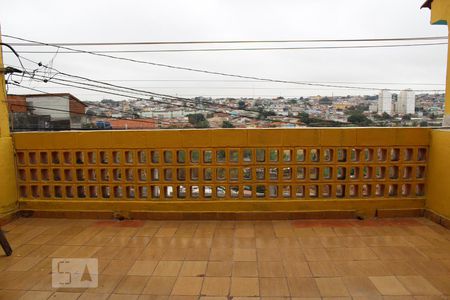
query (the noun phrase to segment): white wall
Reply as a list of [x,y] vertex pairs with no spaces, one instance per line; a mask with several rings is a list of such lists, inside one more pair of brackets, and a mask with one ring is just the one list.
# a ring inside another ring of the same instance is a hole
[[[33,113],[37,115],[50,115],[52,120],[66,120],[70,119],[69,106],[69,100],[68,96],[44,96],[40,97],[26,97],[27,105],[32,103],[33,109],[34,107]],[[37,108],[42,107],[44,108]],[[49,108],[51,109],[44,109]]]
[[385,112],[389,114],[392,114],[392,96],[391,92],[387,91],[388,90],[384,90],[380,92],[378,102],[378,112],[379,114],[383,114]]
[[177,110],[175,111],[145,111],[140,113],[142,117],[151,118],[175,118],[184,117],[188,115],[189,114],[201,113],[205,113],[205,111],[201,110],[194,111],[190,110]]
[[82,125],[86,123],[87,121],[87,119],[85,115],[73,114],[71,114],[71,128],[82,128]]
[[415,112],[415,95],[414,91],[409,90],[405,90],[400,92],[399,97],[399,113],[406,114],[414,114]]

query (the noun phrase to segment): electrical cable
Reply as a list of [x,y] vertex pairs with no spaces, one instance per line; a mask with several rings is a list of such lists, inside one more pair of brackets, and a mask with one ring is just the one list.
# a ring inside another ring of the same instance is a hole
[[[44,43],[28,40],[11,36],[4,35],[8,37],[44,45],[60,48],[66,49],[83,53],[123,60],[140,63],[151,64],[151,65],[160,66],[191,71],[200,72],[211,74],[249,79],[261,81],[265,81],[285,83],[291,83],[304,85],[321,86],[340,88],[344,88],[359,89],[369,90],[369,88],[358,87],[342,86],[338,86],[319,84],[300,82],[287,81],[256,77],[231,74],[216,72],[205,70],[194,69],[182,67],[175,66],[142,61],[126,58],[107,55],[102,54],[89,51],[80,50],[57,46],[51,45]],[[145,91],[147,93],[148,93],[165,97],[169,97],[173,100],[191,100],[189,99],[181,99],[177,97]],[[61,72],[59,73],[68,76],[72,76],[65,73],[65,74]],[[379,88],[370,88],[372,90],[374,89],[379,90]],[[131,90],[136,90],[134,89],[128,89]]]
[[[198,104],[196,101],[188,98],[184,98],[163,94],[157,93],[125,87],[113,84],[103,82],[91,79],[86,77],[75,75],[70,74],[60,71],[55,68],[46,66],[40,63],[35,62],[29,59],[26,59],[29,61],[44,67],[54,69],[57,73],[52,77],[52,81],[57,75],[61,74],[67,76],[76,78],[88,81],[102,84],[123,89],[141,92],[146,93],[152,96],[156,96],[161,97],[168,98],[172,100],[176,100],[194,103],[194,106]],[[253,113],[257,113],[259,112],[249,109],[238,108],[232,107],[225,105],[213,103],[206,101],[209,105],[220,106],[227,109],[247,111]],[[233,115],[226,112],[208,109],[207,110],[216,113],[224,113],[229,115]],[[144,99],[147,101],[160,102],[158,103],[171,104],[170,103],[154,100],[150,100]],[[76,83],[81,84],[80,82],[76,82],[72,81],[72,83]],[[98,88],[98,85],[90,85]],[[256,117],[252,117],[258,120],[260,120]],[[184,107],[184,105],[180,105],[180,107]],[[86,89],[90,90],[97,91],[92,89]],[[245,116],[250,118],[252,116]],[[103,86],[99,88],[104,88]],[[204,110],[206,108],[201,108]],[[285,117],[281,116],[277,115],[280,117]]]
[[[85,77],[74,75],[69,74],[62,72],[59,71],[54,68],[51,69],[53,69],[58,72],[60,72],[57,74],[64,74],[64,75],[73,77],[81,79],[108,85],[109,86],[118,87],[124,89],[143,92],[148,93],[153,96],[167,97],[172,99],[185,101],[192,102],[193,100],[185,98],[176,97],[168,95],[144,91],[130,88],[116,85],[102,82],[90,79]],[[229,109],[237,110],[235,109],[237,108],[227,106],[225,105],[218,105]],[[257,111],[245,109],[237,109],[247,111],[254,113],[257,113]],[[214,110],[207,110],[217,113],[226,113],[226,112]],[[218,104],[213,104],[209,102],[205,102],[213,105],[217,105]],[[167,102],[163,102],[164,104],[168,104]],[[74,82],[80,84],[82,84],[79,82]],[[94,85],[94,87],[100,87],[98,86]],[[94,90],[92,89],[87,89],[90,90]],[[285,117],[283,116],[278,116],[281,117]],[[148,100],[146,101],[150,101],[152,100]],[[193,103],[196,104],[198,103]]]
[[[105,117],[98,115],[95,114],[91,116],[106,119],[115,119],[120,120],[135,121],[145,123],[155,124],[155,122],[143,119],[133,119],[118,117]],[[69,110],[59,109],[49,107],[45,107],[33,105],[34,108],[46,109],[46,110],[62,112],[66,112],[79,115],[88,116],[90,116],[85,114],[87,113],[81,113],[73,112]],[[13,82],[14,83],[8,83],[21,88],[22,88],[31,90],[42,93],[48,95],[53,95],[54,97],[54,94],[49,93],[34,88],[28,87],[23,86]],[[15,106],[29,107],[29,105],[23,105],[15,103],[14,103],[10,105]],[[109,107],[102,107],[94,104],[93,106],[101,107],[102,108],[107,108],[114,111],[114,109]],[[162,121],[168,125],[172,125],[172,122]],[[60,96],[56,96],[56,98],[59,98],[67,100],[68,99]],[[11,103],[11,101],[5,101],[3,102]],[[160,120],[156,121],[159,122]]]
[[[368,90],[369,88],[360,87],[356,86],[345,86],[335,85],[316,83],[300,82],[296,81],[282,80],[267,78],[252,76],[247,76],[243,75],[220,72],[206,70],[187,67],[184,67],[141,60],[123,57],[115,56],[107,54],[97,53],[89,51],[75,49],[63,46],[56,46],[49,44],[37,41],[22,38],[9,35],[3,35],[6,37],[19,40],[37,44],[50,46],[92,55],[102,57],[141,64],[145,64],[155,66],[162,67],[179,70],[201,73],[244,79],[249,79],[259,81],[293,84],[311,86],[329,87],[336,88],[344,88]],[[373,90],[381,90],[381,88],[370,88]]]
[[[145,99],[123,94],[121,94],[114,92],[103,91],[96,89],[84,87],[76,86],[71,84],[55,82],[53,82],[60,85],[67,86],[75,87],[81,89],[93,91],[98,91],[106,94],[122,96],[132,98],[136,100],[155,102],[162,104],[166,104],[179,107],[186,108],[195,108],[199,110],[207,111],[215,113],[219,113],[234,116],[233,114],[225,111],[220,111],[208,108],[201,108],[176,104],[169,102],[159,100],[151,99]],[[269,119],[261,120],[257,117],[246,115],[241,115],[241,117],[244,117],[257,120],[259,121],[283,123],[284,124],[298,125],[298,123],[278,120],[271,120]],[[253,113],[258,113],[258,111],[248,109],[244,110]],[[243,109],[236,108],[225,106],[226,108],[230,108],[234,110],[243,110]],[[44,92],[33,88],[27,87],[26,88],[37,91]],[[202,103],[207,104],[217,105],[218,104],[207,102]],[[39,80],[36,77],[32,80]],[[300,119],[296,117],[292,117],[290,118]],[[285,116],[276,115],[279,117],[283,117]],[[79,84],[83,83],[75,82]],[[52,93],[46,93],[50,95]],[[199,103],[193,103],[197,105]],[[88,85],[91,86],[96,86],[94,85]]]
[[[214,90],[299,90],[320,91],[332,91],[335,89],[325,88],[297,88],[275,87],[251,87],[239,86],[227,87],[197,86],[129,86],[129,88],[142,89],[146,89],[150,88],[155,89],[197,89],[201,90],[205,89]],[[444,91],[443,89],[439,89],[419,90],[416,89],[412,91]],[[39,88],[58,88],[56,87],[50,87],[40,86]],[[342,89],[345,90],[347,89]]]
[[[51,69],[55,70],[58,74],[55,74],[55,76],[59,74],[80,79],[94,82],[114,87],[118,87],[124,89],[128,89],[137,92],[149,94],[153,96],[157,96],[164,97],[179,99],[190,101],[192,101],[191,99],[183,98],[175,96],[159,93],[151,92],[137,88],[120,86],[121,85],[112,84],[107,82],[96,80],[91,79],[86,77],[70,74],[63,72],[51,67]],[[412,91],[419,92],[429,92],[446,91],[443,89],[411,89]],[[370,88],[366,88],[366,90],[373,90],[373,88],[369,87]],[[386,89],[384,90],[397,91],[394,89]],[[30,60],[28,61],[38,64],[37,62]],[[278,88],[274,88],[272,89],[276,89]],[[353,88],[349,88],[347,89],[351,89]],[[42,65],[45,67],[47,66]],[[381,89],[376,89],[379,90]]]
[[[162,94],[154,93],[151,92],[151,94],[161,96],[167,97],[171,97],[173,100],[174,98],[179,100],[181,98]],[[360,87],[348,87],[353,89],[356,88],[362,88]],[[362,89],[368,90],[370,89],[368,88],[364,88]],[[314,84],[306,84],[308,85],[316,85]],[[94,53],[93,53],[95,55],[99,55]],[[61,72],[59,72],[62,74],[65,74]],[[338,86],[341,88],[342,88],[342,86]],[[40,42],[35,42],[38,43],[42,43]],[[189,100],[187,99],[182,99],[185,100]],[[106,55],[102,55],[100,56],[104,56]],[[373,89],[374,88],[369,88],[371,89]],[[22,38],[17,38],[20,39]],[[73,49],[68,49],[71,50]],[[81,51],[84,52],[86,51]],[[55,76],[57,75],[56,73]],[[101,83],[104,84],[106,83]],[[131,89],[134,90],[136,89]],[[87,53],[89,53],[88,51]],[[307,83],[303,83],[305,84]],[[321,86],[323,86],[322,84]],[[66,74],[67,76],[67,73]],[[69,75],[70,77],[70,74]]]
[[[253,80],[231,80],[221,79],[223,80],[217,79],[99,79],[100,81],[109,82],[237,82],[245,82],[260,83],[264,82],[256,82]],[[445,83],[420,83],[416,82],[412,83],[406,82],[366,82],[344,81],[320,81],[320,83],[332,83],[361,84],[365,84],[372,85],[376,84],[391,85],[438,85],[445,86]],[[315,83],[319,83],[318,81],[301,81],[304,82]]]
[[[195,108],[199,110],[207,111],[215,113],[219,113],[234,116],[233,114],[225,111],[220,111],[216,109],[192,107],[193,106],[187,106],[180,104],[175,104],[171,102],[164,101],[152,99],[145,99],[113,92],[103,91],[97,89],[91,88],[92,87],[100,87],[96,85],[82,83],[74,81],[64,80],[53,78],[52,82],[59,85],[73,87],[81,89],[93,91],[97,91],[108,94],[113,95],[123,96],[139,100],[153,102],[186,108]],[[235,110],[239,110],[254,113],[260,113],[254,110],[248,109],[237,108],[205,101],[201,104],[206,104],[214,106],[220,106],[229,109]],[[274,121],[269,119],[261,120],[257,117],[246,115],[241,115],[241,117],[244,117],[257,120],[259,121],[274,122],[290,124],[294,125],[298,125],[298,123],[285,121]],[[89,89],[88,87],[78,86],[70,84],[58,82],[55,82],[55,80],[59,80],[68,82],[72,82],[78,84],[82,84],[90,86]],[[199,104],[193,100],[184,98],[180,99],[176,98],[170,100],[175,100],[184,101],[188,100],[195,105]],[[284,117],[286,116],[277,115],[273,117]],[[289,117],[294,119],[298,119],[300,118],[294,117]],[[35,77],[34,80],[38,80]],[[99,88],[104,88],[103,86]]]
[[0,47],[3,46],[4,46],[10,49],[12,54],[13,53],[16,56],[23,70],[26,71],[26,69],[23,64],[20,56],[17,52],[10,44],[2,42],[0,42]]
[[[363,45],[341,46],[328,46],[306,47],[268,47],[246,48],[212,48],[170,49],[144,50],[90,50],[90,52],[98,54],[117,53],[167,53],[190,52],[216,52],[239,51],[268,51],[291,50],[320,50],[343,49],[357,49],[380,48],[387,48],[410,47],[426,46],[447,45],[446,41],[445,43],[430,43],[408,44],[380,45]],[[55,52],[49,51],[31,51],[25,50],[20,53],[33,54],[52,54]],[[58,54],[83,54],[83,52],[75,51],[59,51]]]
[[[56,46],[113,46],[136,45],[165,45],[188,44],[228,44],[251,43],[318,43],[327,42],[325,43],[334,42],[381,42],[404,41],[432,40],[443,39],[447,40],[448,36],[436,36],[432,37],[407,37],[385,38],[373,38],[351,39],[308,39],[266,40],[233,40],[191,41],[149,41],[127,42],[75,42],[69,43],[65,42],[61,43],[47,43]],[[10,43],[14,46],[39,46],[29,42],[27,43]],[[7,35],[1,35],[5,37],[11,37]]]

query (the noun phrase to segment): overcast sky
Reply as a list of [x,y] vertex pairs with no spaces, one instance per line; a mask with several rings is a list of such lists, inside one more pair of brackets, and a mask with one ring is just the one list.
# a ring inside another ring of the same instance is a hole
[[[45,42],[185,41],[192,40],[319,39],[387,38],[394,37],[447,36],[447,26],[429,25],[430,10],[419,8],[424,0],[184,0],[117,1],[107,0],[51,1],[47,0],[0,0],[0,21],[2,33]],[[446,44],[436,46],[363,49],[204,52],[154,53],[122,53],[114,55],[168,64],[243,75],[295,81],[336,82],[352,82],[344,85],[386,88],[443,89],[444,85],[412,85],[417,83],[444,84],[447,48]],[[128,80],[116,83],[179,96],[210,96],[214,97],[237,96],[272,97],[281,96],[292,97],[320,95],[375,94],[375,91],[363,91],[336,89],[318,89],[299,85],[259,82],[238,81],[230,82],[230,78],[118,61],[84,54],[60,54],[54,59],[53,66],[65,72],[102,80]],[[239,45],[136,46],[128,47],[101,47],[82,48],[93,50],[196,48],[207,47],[253,47],[314,46],[319,44],[243,44]],[[70,92],[84,100],[96,100],[113,97],[90,92],[52,86],[47,83],[45,90],[49,92]],[[54,54],[23,54],[24,56],[47,64]],[[17,65],[17,61],[10,53],[5,53],[5,64]],[[51,48],[16,47],[20,50],[55,50]],[[44,83],[30,83],[34,87],[44,90]],[[11,87],[10,92],[30,92]],[[386,83],[407,83],[398,86]],[[4,38],[4,42],[14,42],[10,39]],[[30,85],[26,79],[22,84]],[[362,83],[379,83],[370,85]]]

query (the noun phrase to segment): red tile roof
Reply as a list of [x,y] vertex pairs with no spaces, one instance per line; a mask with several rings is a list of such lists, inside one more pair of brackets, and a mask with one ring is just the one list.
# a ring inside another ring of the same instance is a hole
[[110,122],[111,125],[113,129],[150,129],[157,128],[157,123],[155,120],[151,119],[134,120],[112,119],[107,119],[106,121]]

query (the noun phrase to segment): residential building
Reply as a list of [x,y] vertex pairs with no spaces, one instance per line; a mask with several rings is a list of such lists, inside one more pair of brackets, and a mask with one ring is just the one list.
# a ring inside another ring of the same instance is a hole
[[9,113],[10,129],[12,131],[29,131],[42,129],[46,130],[50,128],[50,117],[48,116],[37,115],[31,114],[32,110],[27,103],[25,95],[8,95],[7,100],[7,105]]
[[397,110],[396,112],[400,114],[414,114],[415,112],[415,93],[411,89],[407,89],[400,92],[398,99],[397,106]]
[[382,90],[379,95],[378,102],[378,114],[384,114],[382,113],[392,114],[392,94],[390,91],[386,90]]
[[11,113],[27,113],[28,110],[25,96],[21,95],[8,95],[7,101],[8,107],[8,111]]
[[44,129],[52,130],[53,129],[80,129],[87,122],[85,113],[87,105],[74,96],[68,93],[58,93],[54,94],[39,94],[17,95],[8,95],[9,109],[11,113],[20,113],[35,117],[38,116],[48,116],[48,124],[46,124]]

